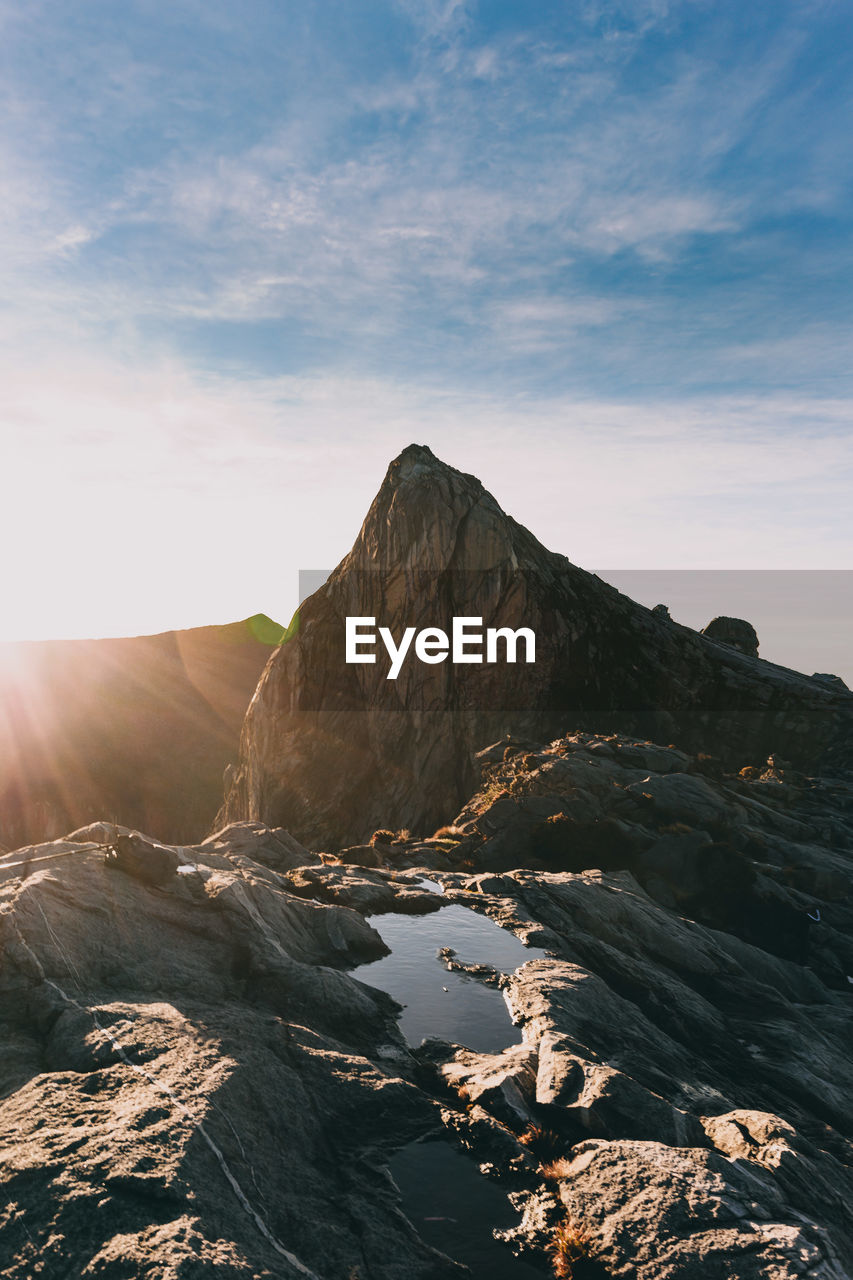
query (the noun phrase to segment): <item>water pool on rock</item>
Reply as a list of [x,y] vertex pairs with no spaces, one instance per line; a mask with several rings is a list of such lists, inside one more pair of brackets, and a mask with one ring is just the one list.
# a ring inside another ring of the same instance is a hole
[[391,1174],[400,1191],[403,1210],[425,1242],[468,1267],[474,1280],[541,1280],[542,1272],[514,1257],[507,1246],[494,1238],[493,1230],[513,1226],[519,1218],[502,1189],[480,1174],[475,1163],[442,1141],[410,1143],[388,1161]]
[[359,980],[386,991],[404,1006],[399,1025],[410,1045],[417,1046],[426,1036],[436,1036],[481,1052],[498,1052],[521,1039],[513,1025],[501,991],[483,984],[465,972],[448,971],[437,955],[441,948],[451,947],[462,962],[492,965],[499,972],[510,973],[528,960],[544,956],[543,950],[525,947],[519,939],[486,917],[456,903],[424,916],[390,914],[369,918],[391,950],[389,955],[355,970]]

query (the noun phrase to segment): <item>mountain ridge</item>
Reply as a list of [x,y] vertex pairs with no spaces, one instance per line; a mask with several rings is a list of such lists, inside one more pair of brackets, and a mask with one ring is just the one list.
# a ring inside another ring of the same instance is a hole
[[[476,781],[474,756],[485,744],[509,733],[541,739],[577,728],[628,732],[721,756],[728,765],[758,765],[773,751],[809,768],[834,744],[853,713],[852,696],[738,651],[653,613],[543,544],[504,511],[478,480],[442,462],[424,445],[409,445],[391,464],[351,549],[321,588],[300,606],[298,634],[274,655],[258,686],[241,733],[240,762],[217,821],[258,820],[287,827],[312,848],[332,847],[353,836],[334,815],[362,811],[365,840],[371,826],[407,827],[426,833],[451,817]],[[455,668],[450,662],[428,668],[410,661],[389,689],[381,667],[344,665],[343,627],[346,616],[374,616],[397,636],[406,626],[441,626],[453,615],[482,617],[485,626],[530,626],[538,637],[536,666]]]
[[223,770],[235,758],[241,720],[281,628],[261,613],[238,622],[131,637],[10,642],[0,646],[0,843],[10,847],[51,838],[103,816],[171,840],[200,838],[208,829],[221,799]]

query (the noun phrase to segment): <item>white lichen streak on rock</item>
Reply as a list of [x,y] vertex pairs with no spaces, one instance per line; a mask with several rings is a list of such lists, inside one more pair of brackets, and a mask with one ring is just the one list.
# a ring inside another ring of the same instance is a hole
[[175,1094],[171,1088],[145,1069],[132,1061],[121,1043],[108,1028],[102,1027],[95,1010],[86,1007],[70,996],[54,981],[46,979],[46,984],[58,993],[65,1002],[79,1012],[89,1015],[99,1033],[109,1041],[124,1063],[133,1071],[144,1078],[172,1102],[173,1106],[190,1122],[209,1148],[220,1166],[239,1203],[268,1243],[300,1273],[314,1280],[319,1280],[317,1274],[308,1268],[278,1241],[247,1197],[230,1168],[221,1150],[203,1124]]
[[[110,1030],[101,1024],[96,1010],[83,1005],[54,981],[45,977],[40,963],[23,938],[13,915],[13,922],[19,942],[41,972],[44,983],[58,994],[67,1005],[90,1017],[96,1029],[112,1046],[124,1064],[136,1074],[148,1081],[160,1094],[166,1097],[183,1117],[188,1120],[213,1154],[240,1205],[272,1248],[300,1274],[314,1280],[321,1280],[316,1273],[307,1267],[278,1241],[247,1197],[228,1164],[222,1151],[204,1125],[176,1095],[169,1086],[143,1067],[133,1062],[120,1041]],[[79,987],[79,973],[52,929],[40,903],[36,903],[50,935],[69,972]]]

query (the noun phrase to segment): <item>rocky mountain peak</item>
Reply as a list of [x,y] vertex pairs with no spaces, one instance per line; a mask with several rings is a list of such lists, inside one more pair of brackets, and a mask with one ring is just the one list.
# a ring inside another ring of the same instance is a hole
[[[381,827],[408,827],[424,835],[452,817],[477,780],[476,752],[508,734],[542,740],[579,729],[633,734],[719,757],[730,768],[761,765],[775,751],[798,767],[811,765],[850,728],[853,698],[841,690],[774,665],[635,603],[598,578],[543,547],[530,532],[507,515],[477,479],[441,462],[425,445],[410,445],[391,464],[352,549],[323,586],[301,606],[299,632],[279,650],[265,671],[249,709],[241,737],[241,760],[219,820],[251,820],[286,827],[311,848],[333,848]],[[345,662],[346,618],[372,618],[398,641],[408,629],[451,628],[453,618],[481,618],[483,631],[527,628],[535,634],[535,662],[462,663],[418,660],[414,648],[394,679],[378,640],[373,664]]]
[[517,561],[519,541],[526,542],[526,554],[547,557],[549,553],[504,512],[476,477],[461,472],[438,459],[427,446],[411,444],[391,462],[350,554],[339,567],[338,576],[357,570],[416,570],[422,575],[450,570],[484,571]]
[[412,443],[404,448],[398,456],[390,462],[386,482],[398,483],[415,473],[436,473],[462,475],[457,470],[439,460],[428,446]]

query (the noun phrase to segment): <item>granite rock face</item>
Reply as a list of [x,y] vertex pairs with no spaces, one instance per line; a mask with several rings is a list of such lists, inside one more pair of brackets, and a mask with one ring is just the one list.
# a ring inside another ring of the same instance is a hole
[[[819,779],[770,765],[756,777],[696,775],[695,762],[677,752],[623,737],[576,734],[538,748],[486,750],[483,786],[457,818],[456,860],[468,870],[440,874],[447,898],[489,915],[550,955],[527,963],[504,981],[506,999],[524,1038],[498,1055],[473,1054],[462,1046],[429,1045],[428,1056],[454,1090],[521,1136],[533,1124],[543,1183],[516,1194],[524,1218],[509,1238],[536,1254],[569,1225],[587,1242],[575,1274],[663,1280],[712,1276],[774,1280],[805,1275],[841,1280],[853,1274],[853,1078],[850,1055],[853,996],[853,788],[848,778]],[[702,782],[691,826],[654,802],[665,785],[682,792],[685,782]]]
[[[441,1139],[505,1191],[518,1213],[502,1236],[528,1267],[547,1274],[560,1242],[573,1251],[575,1280],[705,1280],[848,1280],[853,1273],[853,1077],[850,1057],[853,962],[853,788],[848,778],[811,776],[775,762],[741,776],[703,757],[634,737],[577,732],[548,743],[501,741],[479,753],[480,785],[441,840],[377,843],[372,867],[312,854],[287,833],[258,823],[232,825],[198,846],[168,846],[103,822],[0,860],[0,1173],[7,1206],[0,1220],[0,1245],[7,1277],[294,1277],[431,1280],[466,1274],[419,1236],[430,1201],[407,1221],[386,1163],[412,1141]],[[438,991],[456,969],[507,1001],[506,1048],[491,1054],[433,1038],[416,1047],[401,1038],[394,1001],[347,970],[381,956],[384,912],[441,914],[447,904],[481,913],[540,952],[506,976],[449,931],[435,962]]]
[[[845,691],[765,662],[678,624],[636,603],[544,546],[503,511],[478,480],[442,463],[425,447],[412,445],[392,463],[352,549],[328,580],[301,608],[298,634],[280,648],[266,668],[242,728],[240,761],[218,820],[258,820],[285,827],[310,848],[331,849],[367,840],[379,825],[429,835],[452,815],[477,783],[476,751],[507,733],[543,739],[579,728],[630,733],[721,757],[729,766],[760,765],[773,750],[800,767],[812,765],[850,728],[853,700]],[[396,680],[387,679],[389,663],[380,644],[374,665],[345,664],[345,618],[373,617],[399,640],[406,627],[450,629],[453,616],[483,618],[483,628],[531,628],[536,634],[536,664],[426,665],[409,654]]]
[[[120,855],[106,862],[97,828],[32,850],[24,879],[17,854],[0,862],[0,1170],[5,1206],[0,1218],[3,1275],[11,1280],[68,1277],[323,1277],[353,1276],[415,1279],[455,1275],[458,1269],[423,1244],[398,1210],[396,1191],[381,1168],[385,1152],[439,1124],[439,1108],[411,1083],[412,1058],[398,1030],[393,1000],[351,978],[345,969],[385,953],[382,941],[356,910],[293,897],[276,872],[251,856],[279,858],[275,833],[236,829],[196,848],[166,848],[135,833],[119,833]],[[156,879],[144,873],[146,854],[158,867]]]

